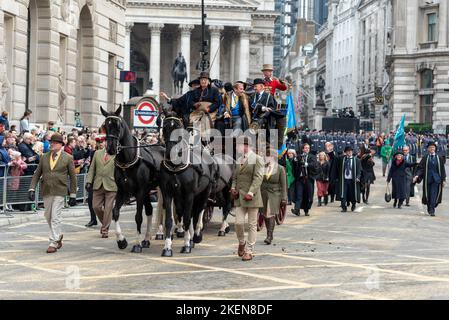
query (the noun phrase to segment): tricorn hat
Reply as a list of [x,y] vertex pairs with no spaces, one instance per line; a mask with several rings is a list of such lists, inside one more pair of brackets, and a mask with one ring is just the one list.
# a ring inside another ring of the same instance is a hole
[[50,141],[51,144],[53,142],[60,143],[63,145],[64,145],[64,143],[62,135],[56,132],[52,134]]
[[246,90],[248,86],[248,83],[247,83],[243,81],[239,80],[235,82],[238,83],[239,83],[243,85],[244,90]]
[[261,71],[267,71],[265,70],[271,71],[275,70],[274,69],[272,65],[270,64],[263,64],[263,67]]
[[195,78],[197,79],[191,80],[188,84],[188,86],[191,87],[194,85],[200,85],[200,83],[199,78]]
[[203,71],[202,73],[201,71],[199,78],[197,79],[205,78],[209,79],[210,82],[212,82],[212,78],[211,80],[209,72]]

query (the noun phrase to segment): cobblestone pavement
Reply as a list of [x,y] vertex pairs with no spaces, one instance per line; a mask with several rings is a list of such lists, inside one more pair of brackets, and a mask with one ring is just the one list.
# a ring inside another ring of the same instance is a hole
[[[318,209],[314,204],[310,217],[297,217],[289,213],[284,224],[276,227],[274,244],[270,247],[263,244],[265,230],[259,232],[254,261],[242,262],[236,254],[237,244],[233,227],[227,237],[217,237],[220,215],[216,210],[212,223],[206,227],[204,241],[197,245],[190,255],[181,254],[182,239],[174,239],[174,258],[161,258],[163,241],[151,240],[151,247],[140,254],[130,253],[130,247],[119,251],[113,236],[108,239],[100,239],[99,229],[84,228],[88,216],[71,216],[64,219],[64,247],[55,254],[46,254],[48,231],[44,219],[0,228],[0,299],[249,299],[449,299],[449,193],[446,187],[442,205],[437,208],[436,217],[431,217],[424,213],[418,197],[413,198],[410,207],[399,210],[384,202],[385,179],[381,177],[379,163],[376,168],[378,178],[373,188],[369,205],[360,204],[355,212],[341,213],[336,202]],[[135,231],[134,215],[128,211],[121,216],[122,228],[131,245]]]

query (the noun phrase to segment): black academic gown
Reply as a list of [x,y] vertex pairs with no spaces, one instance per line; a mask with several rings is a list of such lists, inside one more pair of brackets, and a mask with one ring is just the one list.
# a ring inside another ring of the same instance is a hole
[[336,193],[336,186],[338,183],[338,157],[336,151],[331,151],[333,152],[328,152],[327,155],[329,159],[329,186],[328,191],[330,195],[335,195]]
[[353,156],[354,161],[351,169],[352,171],[352,184],[354,188],[353,194],[355,195],[355,199],[348,199],[344,191],[345,190],[344,185],[344,163],[346,156],[341,156],[338,160],[338,183],[336,187],[336,199],[339,201],[346,199],[346,201],[352,202],[354,201],[360,204],[360,197],[361,199],[360,193],[361,193],[360,189],[361,167],[361,163],[359,159],[355,156]]
[[[314,193],[314,189],[315,179],[319,171],[319,164],[315,156],[309,153],[307,159],[308,166],[305,168],[301,161],[302,155],[293,159],[292,164],[293,172],[296,182],[301,180],[305,182],[306,188],[305,187],[300,208],[308,211],[311,207],[313,203]],[[301,171],[305,169],[306,176],[301,176]]]
[[[417,169],[416,176],[418,176],[418,184],[422,181],[424,182],[423,184],[422,203],[426,206],[429,198],[427,184],[429,173],[428,167],[430,159],[430,155],[425,155],[421,160],[419,164]],[[443,159],[438,155],[436,159],[439,173],[442,181],[439,186],[438,193],[437,201],[435,207],[442,202],[443,186],[443,182],[446,178],[446,174]]]

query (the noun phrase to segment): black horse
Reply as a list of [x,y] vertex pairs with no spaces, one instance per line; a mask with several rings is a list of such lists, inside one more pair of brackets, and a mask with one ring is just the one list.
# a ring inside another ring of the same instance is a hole
[[210,154],[203,148],[200,142],[196,143],[193,149],[189,144],[189,138],[190,134],[185,131],[182,120],[173,113],[169,111],[163,121],[162,129],[165,146],[165,158],[161,165],[160,176],[160,188],[162,192],[164,205],[166,214],[165,221],[165,246],[162,252],[162,256],[169,257],[173,255],[172,249],[171,232],[173,228],[172,203],[173,201],[178,219],[183,221],[185,233],[184,236],[184,245],[180,253],[190,253],[194,243],[200,243],[202,240],[202,216],[212,190],[218,169],[217,165]]
[[[164,148],[158,145],[141,146],[137,138],[132,135],[128,126],[124,120],[120,115],[121,111],[121,106],[113,113],[108,113],[100,106],[102,114],[106,117],[105,121],[105,125],[107,145],[106,150],[108,154],[115,155],[115,179],[118,189],[116,197],[115,205],[113,209],[113,218],[115,222],[118,247],[124,250],[127,246],[127,242],[121,231],[120,226],[118,221],[121,207],[129,198],[135,196],[137,208],[135,219],[137,226],[137,237],[136,242],[131,251],[137,253],[142,252],[142,247],[147,249],[150,245],[150,235],[153,209],[150,198],[150,191],[155,189],[158,185],[158,174],[164,155]],[[140,242],[143,206],[145,209],[145,213],[147,217],[147,230],[144,240]]]

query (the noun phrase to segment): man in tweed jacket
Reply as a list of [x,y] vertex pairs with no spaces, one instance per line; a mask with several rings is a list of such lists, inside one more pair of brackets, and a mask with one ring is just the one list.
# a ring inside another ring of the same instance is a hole
[[49,246],[46,253],[54,253],[62,247],[62,242],[63,236],[61,228],[62,222],[62,209],[64,205],[64,198],[67,194],[68,175],[70,178],[70,196],[69,205],[72,206],[76,205],[76,193],[77,183],[72,156],[63,151],[63,137],[58,133],[54,133],[51,138],[51,150],[43,155],[37,168],[33,176],[29,190],[29,197],[31,201],[35,201],[35,187],[42,176],[41,186],[45,210],[45,217],[50,228]]

